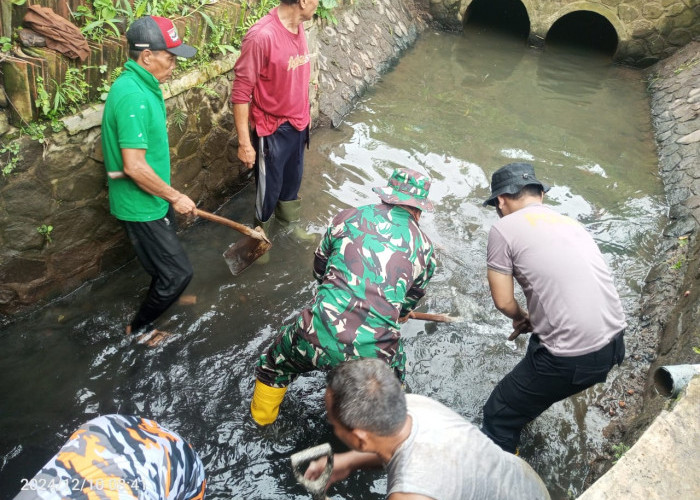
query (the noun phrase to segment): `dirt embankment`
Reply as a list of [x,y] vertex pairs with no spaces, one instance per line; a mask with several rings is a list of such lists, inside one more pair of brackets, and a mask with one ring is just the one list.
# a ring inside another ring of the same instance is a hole
[[591,482],[612,466],[613,445],[619,443],[633,445],[670,401],[657,393],[653,384],[653,375],[658,366],[700,363],[700,240],[697,233],[700,225],[700,42],[692,42],[672,56],[654,65],[645,72],[649,85],[652,120],[656,137],[659,160],[659,173],[663,181],[669,207],[669,225],[665,228],[659,249],[657,263],[647,276],[639,312],[641,328],[636,337],[627,342],[635,347],[627,350],[631,355],[627,361],[633,367],[626,381],[629,398],[623,412],[619,412],[608,428],[609,454],[594,465],[589,478]]

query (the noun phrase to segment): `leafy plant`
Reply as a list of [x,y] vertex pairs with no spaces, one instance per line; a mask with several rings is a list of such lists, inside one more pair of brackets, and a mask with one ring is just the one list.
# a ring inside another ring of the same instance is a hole
[[11,50],[12,46],[12,42],[11,38],[5,37],[0,37],[0,52],[8,52]]
[[48,244],[52,243],[52,239],[51,234],[53,230],[53,226],[44,224],[36,228],[39,233],[44,236],[45,239]]
[[[100,100],[106,101],[111,86],[119,75],[120,75],[124,67],[120,67],[113,69],[108,76],[102,79],[101,84],[97,89],[100,93]],[[101,74],[106,74],[108,69],[107,65],[101,65],[98,69]]]
[[614,452],[614,457],[613,464],[618,462],[617,461],[631,448],[629,446],[623,443],[619,443],[612,446],[613,454]]
[[212,25],[208,42],[205,46],[204,49],[209,55],[218,53],[224,56],[227,52],[236,53],[236,48],[232,45],[222,43],[225,34],[232,30],[231,23],[227,20],[223,19]]
[[700,63],[700,58],[695,58],[691,59],[691,60],[680,65],[679,66],[675,71],[674,69],[674,74],[678,74],[687,69],[691,68],[699,63]]
[[278,5],[278,0],[261,0],[257,3],[253,4],[244,1],[241,6],[241,8],[239,20],[236,26],[236,32],[232,42],[235,47],[239,49],[243,38],[249,29],[272,8]]
[[319,0],[319,3],[315,15],[322,20],[325,20],[335,25],[339,22],[332,12],[338,5],[338,0]]
[[178,126],[178,128],[182,131],[187,119],[187,114],[179,108],[175,108],[171,114],[170,117],[174,124]]
[[211,2],[210,0],[135,0],[132,7],[130,0],[117,0],[119,12],[123,14],[127,22],[127,26],[136,19],[146,15],[169,17],[170,18],[184,17],[196,13],[200,14],[210,26],[214,26],[207,14],[200,10]]
[[36,82],[37,98],[35,102],[36,106],[43,115],[48,116],[51,110],[51,103],[50,96],[44,85],[44,81],[42,76],[36,76]]
[[112,0],[92,0],[92,8],[82,5],[77,7],[76,12],[72,12],[73,17],[77,20],[82,18],[85,24],[81,29],[81,33],[87,38],[100,42],[107,36],[111,34],[116,37],[120,37],[120,31],[116,24],[117,18],[118,10],[112,2]]
[[56,119],[64,114],[76,112],[81,104],[85,104],[88,100],[89,85],[86,80],[84,71],[91,68],[87,67],[78,68],[75,67],[67,69],[64,81],[59,84],[56,80],[52,80],[55,89],[53,99],[49,95],[45,87],[43,77],[37,76],[36,80],[37,96],[36,104],[42,115],[50,119]]
[[678,258],[675,262],[670,265],[670,269],[675,270],[680,270],[684,262],[683,258]]
[[207,96],[214,97],[219,97],[219,94],[212,88],[206,84],[204,83],[200,83],[195,86],[195,88],[202,90]]
[[45,136],[44,131],[46,128],[46,124],[40,122],[36,122],[31,122],[21,129],[21,133],[29,135],[32,139],[37,141],[40,143],[45,143]]
[[13,141],[8,144],[4,144],[0,145],[0,156],[4,161],[4,165],[2,168],[3,177],[11,174],[16,167],[20,159],[19,150],[20,146],[18,141]]

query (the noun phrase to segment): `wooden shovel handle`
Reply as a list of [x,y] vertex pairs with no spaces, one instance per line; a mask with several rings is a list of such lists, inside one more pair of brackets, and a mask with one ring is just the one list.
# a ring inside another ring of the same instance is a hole
[[442,322],[451,322],[456,321],[457,318],[452,317],[445,314],[436,314],[413,311],[408,314],[409,319],[416,319],[429,321]]
[[209,212],[200,209],[196,209],[196,215],[210,221],[218,223],[227,226],[253,238],[264,241],[269,241],[265,235],[247,226],[227,218],[219,216]]

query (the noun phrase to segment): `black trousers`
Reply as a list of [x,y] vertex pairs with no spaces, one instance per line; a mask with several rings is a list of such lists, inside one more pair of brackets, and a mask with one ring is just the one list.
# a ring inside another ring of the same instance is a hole
[[554,356],[541,344],[536,334],[531,335],[526,355],[498,384],[491,394],[483,408],[484,417],[482,431],[504,450],[512,453],[516,451],[523,427],[538,416],[553,404],[588,388],[597,383],[605,381],[608,373],[613,366],[621,363],[625,356],[624,329],[614,337],[609,344],[595,352],[579,356],[570,357]]
[[[251,138],[256,151],[255,176],[257,190],[256,195],[256,218],[262,222],[266,222],[273,214],[278,201],[290,201],[298,199],[298,195],[302,181],[304,158],[304,146],[308,147],[309,141],[309,131],[308,127],[302,131],[298,131],[288,122],[284,122],[272,135],[260,138],[253,130]],[[261,147],[264,152],[260,154]]]
[[152,278],[148,293],[131,323],[132,334],[145,329],[178,299],[189,283],[193,275],[193,270],[188,258],[176,234],[176,223],[174,211],[171,206],[165,217],[154,221],[144,222],[132,222],[124,221],[125,228],[141,265]]

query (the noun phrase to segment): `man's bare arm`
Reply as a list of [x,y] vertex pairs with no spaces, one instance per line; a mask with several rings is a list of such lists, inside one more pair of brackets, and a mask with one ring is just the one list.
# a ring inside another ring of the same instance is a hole
[[514,295],[514,281],[512,275],[500,273],[488,268],[487,276],[494,304],[498,310],[509,318],[513,320],[513,333],[509,336],[509,340],[514,340],[518,335],[532,330],[529,320],[529,315],[518,303]]
[[170,186],[158,176],[147,162],[145,158],[146,149],[121,149],[122,155],[124,174],[130,178],[143,190],[150,194],[160,197],[172,204],[174,210],[178,213],[186,215],[194,215],[196,209],[196,205],[189,197]]
[[234,122],[239,143],[238,152],[238,158],[248,169],[253,168],[255,160],[256,154],[250,138],[249,121],[249,103],[239,103],[233,105]]

